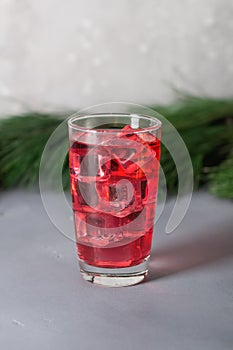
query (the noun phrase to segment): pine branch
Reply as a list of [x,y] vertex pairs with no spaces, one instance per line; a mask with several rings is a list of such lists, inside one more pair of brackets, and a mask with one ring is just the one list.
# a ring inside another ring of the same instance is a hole
[[[216,195],[228,198],[233,198],[232,177],[232,173],[233,163],[232,159],[233,141],[233,99],[219,99],[203,98],[188,96],[184,96],[176,102],[167,106],[153,106],[153,108],[162,114],[175,126],[182,137],[190,153],[194,169],[195,184],[195,188],[199,188],[201,185],[209,183],[210,191]],[[60,116],[53,114],[31,113],[0,120],[0,187],[5,189],[17,186],[33,186],[38,182],[38,178],[40,159],[45,145],[49,137],[56,127],[60,124],[61,120]],[[165,148],[163,146],[161,163],[166,176],[167,184],[170,191],[176,190],[177,184],[177,174],[173,161]],[[63,181],[65,188],[69,188],[68,164],[67,159],[64,165],[64,174]]]
[[19,116],[14,116],[0,121],[0,186],[5,189],[17,186],[34,186],[38,180],[40,160],[44,147],[49,137],[55,128],[60,124],[60,120],[54,116],[50,115],[35,113]]
[[[169,106],[154,107],[163,115],[176,127],[183,139],[189,151],[193,163],[194,173],[195,189],[211,180],[210,173],[215,170],[217,166],[229,156],[233,148],[233,99],[220,100],[216,99],[192,97],[188,96]],[[167,151],[163,149],[161,163],[168,179],[167,183],[170,190],[174,190],[177,184],[177,179],[176,170]]]
[[233,153],[230,158],[229,158],[225,161],[211,173],[209,177],[210,179],[210,183],[209,187],[211,193],[219,197],[233,199],[233,189],[232,191],[233,185]]

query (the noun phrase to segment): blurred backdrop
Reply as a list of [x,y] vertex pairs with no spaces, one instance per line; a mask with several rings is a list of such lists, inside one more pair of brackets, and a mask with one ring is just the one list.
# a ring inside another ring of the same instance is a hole
[[40,110],[75,109],[93,104],[114,101],[128,101],[145,104],[168,103],[174,99],[174,88],[200,95],[208,95],[214,97],[227,97],[233,95],[233,0],[162,0],[148,0],[144,1],[134,0],[103,0],[93,1],[69,0],[65,1],[51,0],[0,0],[0,115],[19,113],[27,109]]
[[[69,0],[65,1],[53,0],[0,0],[0,118],[0,188],[9,188],[21,185],[35,185],[38,181],[39,167],[41,155],[48,138],[61,121],[57,115],[67,116],[80,108],[112,101],[130,102],[149,106],[156,109],[174,125],[183,139],[190,154],[194,170],[195,188],[208,184],[211,192],[223,198],[233,198],[233,37],[233,0],[177,0],[171,1],[145,0],[103,0],[93,1]],[[169,152],[163,146],[161,163],[167,180],[168,190],[177,190],[177,172]],[[66,175],[66,188],[69,188],[68,165],[66,160],[64,171]],[[13,117],[4,119],[4,115]]]

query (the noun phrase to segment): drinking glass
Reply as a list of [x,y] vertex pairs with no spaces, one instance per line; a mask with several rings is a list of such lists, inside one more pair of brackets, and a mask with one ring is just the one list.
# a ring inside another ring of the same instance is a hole
[[144,280],[148,272],[148,261],[150,254],[154,225],[159,173],[161,126],[161,122],[156,118],[138,114],[104,113],[102,114],[76,115],[70,118],[68,122],[69,136],[69,155],[70,179],[77,249],[81,274],[85,280],[107,286],[126,286],[136,284]]

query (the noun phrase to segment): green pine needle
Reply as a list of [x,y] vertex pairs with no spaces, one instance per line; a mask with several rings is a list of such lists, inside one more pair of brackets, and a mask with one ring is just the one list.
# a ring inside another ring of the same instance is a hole
[[34,186],[38,180],[40,160],[44,147],[49,137],[53,131],[60,123],[60,121],[57,117],[50,115],[35,113],[19,116],[14,116],[0,121],[0,187],[5,189],[17,186]]
[[225,161],[221,163],[221,165],[214,170],[210,175],[210,183],[209,187],[211,193],[219,197],[233,199],[233,154],[230,158]]
[[[232,185],[233,175],[233,162],[232,158],[233,146],[233,99],[216,99],[184,96],[176,102],[167,106],[153,106],[151,107],[165,116],[177,129],[184,141],[190,153],[194,170],[195,189],[207,183],[211,193],[221,197],[229,198],[233,199],[233,189]],[[0,188],[5,189],[17,186],[34,186],[38,183],[38,179],[40,160],[44,147],[50,135],[63,119],[59,116],[54,114],[31,113],[0,120]],[[165,173],[168,187],[168,190],[173,191],[177,189],[177,173],[173,161],[164,146],[162,152],[161,164]],[[68,161],[66,160],[64,166],[64,172],[63,181],[65,189],[69,187]]]

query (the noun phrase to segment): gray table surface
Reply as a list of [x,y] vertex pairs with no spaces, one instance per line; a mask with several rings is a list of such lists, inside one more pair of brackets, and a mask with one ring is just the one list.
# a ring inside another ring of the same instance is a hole
[[205,349],[218,350],[233,349],[233,207],[231,202],[216,199],[205,193],[195,193],[186,217],[176,231],[169,235],[165,235],[165,224],[173,203],[168,203],[163,214],[157,224],[150,265],[150,276],[147,282],[136,286],[124,288],[110,288],[95,286],[82,280],[79,274],[74,243],[63,237],[51,223],[44,210],[39,194],[20,191],[1,193],[0,203],[0,349],[8,350],[35,349],[82,349],[112,349],[170,349]]

